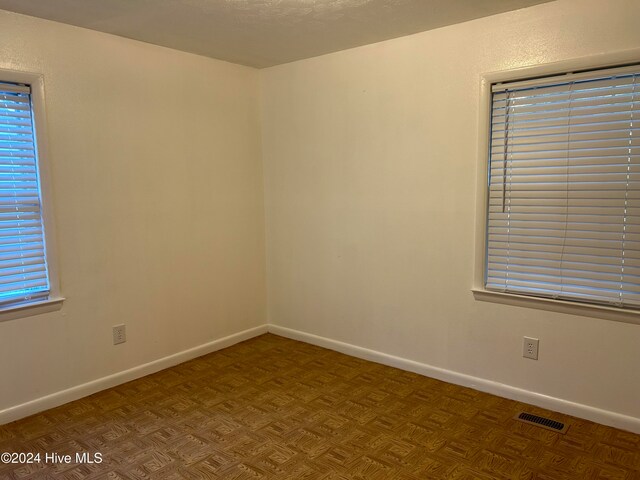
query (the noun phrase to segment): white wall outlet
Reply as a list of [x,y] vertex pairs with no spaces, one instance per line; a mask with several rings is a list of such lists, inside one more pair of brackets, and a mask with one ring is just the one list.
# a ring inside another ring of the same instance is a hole
[[539,339],[528,337],[524,337],[523,350],[523,357],[528,358],[535,360],[539,360],[538,359]]
[[120,325],[113,326],[112,332],[113,334],[113,344],[115,345],[120,344],[126,342],[126,325],[122,324]]

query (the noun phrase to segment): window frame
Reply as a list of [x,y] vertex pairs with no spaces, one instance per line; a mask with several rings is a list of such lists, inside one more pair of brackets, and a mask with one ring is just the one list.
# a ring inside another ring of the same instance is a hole
[[586,303],[487,290],[485,286],[487,221],[489,158],[489,150],[491,130],[491,98],[492,85],[503,82],[510,82],[575,73],[590,70],[621,67],[627,65],[640,63],[640,48],[577,58],[550,63],[516,68],[480,74],[480,87],[478,143],[476,198],[474,270],[471,292],[476,300],[537,309],[561,313],[579,315],[636,324],[640,324],[640,310],[625,309],[604,305]]
[[28,84],[31,88],[32,119],[34,126],[34,134],[41,201],[41,212],[45,235],[45,248],[50,290],[48,297],[31,302],[5,306],[0,308],[0,322],[37,315],[58,310],[60,309],[65,298],[61,295],[58,268],[54,210],[50,168],[45,103],[44,78],[43,74],[4,69],[0,69],[0,81],[6,82]]

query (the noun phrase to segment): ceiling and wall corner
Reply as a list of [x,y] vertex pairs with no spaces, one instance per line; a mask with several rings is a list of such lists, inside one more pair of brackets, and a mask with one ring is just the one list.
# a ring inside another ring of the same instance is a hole
[[61,22],[240,64],[261,68],[289,62],[398,37],[546,2],[551,0],[253,0],[0,0],[0,9]]

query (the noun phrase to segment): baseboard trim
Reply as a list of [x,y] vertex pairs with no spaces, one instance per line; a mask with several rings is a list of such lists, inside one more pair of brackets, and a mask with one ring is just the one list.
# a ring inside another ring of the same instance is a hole
[[633,417],[562,399],[545,395],[489,380],[437,367],[365,348],[339,341],[284,327],[270,324],[267,329],[270,333],[316,345],[353,356],[416,373],[450,383],[472,388],[484,392],[537,406],[551,410],[640,434],[640,418]]
[[8,423],[87,396],[95,393],[159,371],[224,348],[260,335],[267,333],[268,329],[266,324],[230,335],[144,364],[61,391],[38,398],[28,402],[0,410],[0,425]]

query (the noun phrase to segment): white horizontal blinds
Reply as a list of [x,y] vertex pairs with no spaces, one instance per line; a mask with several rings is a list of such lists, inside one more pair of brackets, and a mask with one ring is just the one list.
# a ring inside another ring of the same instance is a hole
[[0,83],[0,305],[19,303],[47,296],[49,292],[49,286],[45,254],[45,246],[36,158],[36,153],[30,94],[29,86]]
[[637,75],[627,69],[620,74],[608,72],[605,78],[594,73],[590,78],[558,77],[543,84],[510,88],[508,84],[494,87],[492,103],[486,289],[640,308],[640,84],[640,68]]

